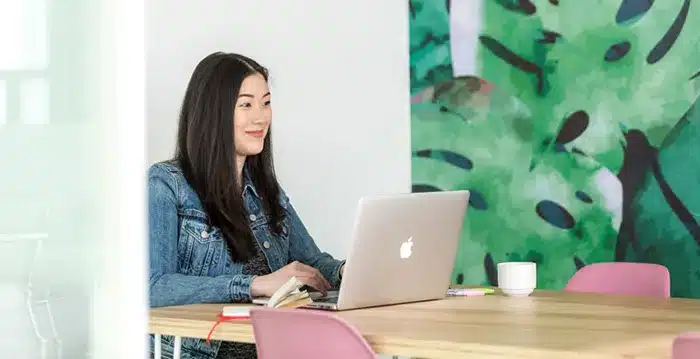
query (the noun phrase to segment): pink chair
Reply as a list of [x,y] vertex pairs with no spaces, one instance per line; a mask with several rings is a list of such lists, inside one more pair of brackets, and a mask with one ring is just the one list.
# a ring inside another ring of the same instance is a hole
[[682,333],[674,339],[672,347],[672,359],[696,359],[700,358],[700,332],[685,332],[687,333]]
[[258,355],[259,359],[302,358],[311,359],[375,359],[375,354],[370,346],[356,329],[343,320],[328,312],[317,311],[305,309],[275,309],[262,307],[252,309],[250,313]]
[[673,348],[671,352],[671,359],[696,359],[700,358],[700,332],[689,332],[685,333],[682,333],[676,337],[673,341]]
[[658,264],[623,262],[608,262],[586,265],[574,274],[565,287],[563,291],[574,292],[591,292],[615,294],[625,294],[641,296],[650,296],[666,298],[670,297],[670,275],[667,268]]

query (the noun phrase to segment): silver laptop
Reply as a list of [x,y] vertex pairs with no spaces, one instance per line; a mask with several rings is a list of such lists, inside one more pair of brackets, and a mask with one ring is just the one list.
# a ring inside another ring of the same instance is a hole
[[[342,282],[338,291],[330,291],[325,297],[317,292],[310,293],[314,302],[306,307],[316,309],[341,310],[440,299],[445,297],[450,284],[459,240],[470,195],[469,191],[442,191],[366,197],[360,199],[351,249],[346,261]],[[252,303],[265,304],[269,298],[256,298]]]

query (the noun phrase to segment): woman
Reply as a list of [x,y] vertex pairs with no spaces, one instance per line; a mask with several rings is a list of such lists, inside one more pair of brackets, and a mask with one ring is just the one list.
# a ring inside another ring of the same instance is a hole
[[[303,283],[324,293],[330,288],[339,287],[344,263],[319,250],[278,183],[274,172],[270,134],[271,112],[267,70],[251,59],[237,54],[215,53],[203,59],[194,70],[185,94],[180,115],[176,154],[174,159],[153,165],[149,170],[149,251],[150,255],[149,298],[151,307],[204,303],[249,302],[255,296],[270,296],[291,277],[295,276]],[[184,338],[182,344],[182,358],[207,358],[212,359],[255,358],[255,348],[252,344],[212,342],[208,344],[202,340]],[[172,338],[165,336],[163,353],[172,352]]]

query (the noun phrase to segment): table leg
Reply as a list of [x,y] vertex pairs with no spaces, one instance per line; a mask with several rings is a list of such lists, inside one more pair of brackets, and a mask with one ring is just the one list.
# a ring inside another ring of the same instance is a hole
[[154,359],[162,359],[162,349],[161,338],[161,334],[154,334]]
[[179,336],[175,336],[174,340],[173,359],[180,359],[181,357],[181,344],[182,338]]

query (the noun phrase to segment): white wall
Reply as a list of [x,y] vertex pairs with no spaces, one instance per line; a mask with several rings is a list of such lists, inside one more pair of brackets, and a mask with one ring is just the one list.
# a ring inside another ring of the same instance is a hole
[[358,199],[363,195],[410,191],[410,132],[408,35],[408,4],[406,0],[360,0],[349,2],[314,0],[281,1],[277,0],[149,0],[146,5],[148,160],[153,162],[169,158],[173,152],[179,106],[190,74],[199,60],[213,51],[237,52],[252,57],[270,69],[273,98],[273,136],[276,166],[281,182],[303,220],[321,248],[343,258],[347,252]]

